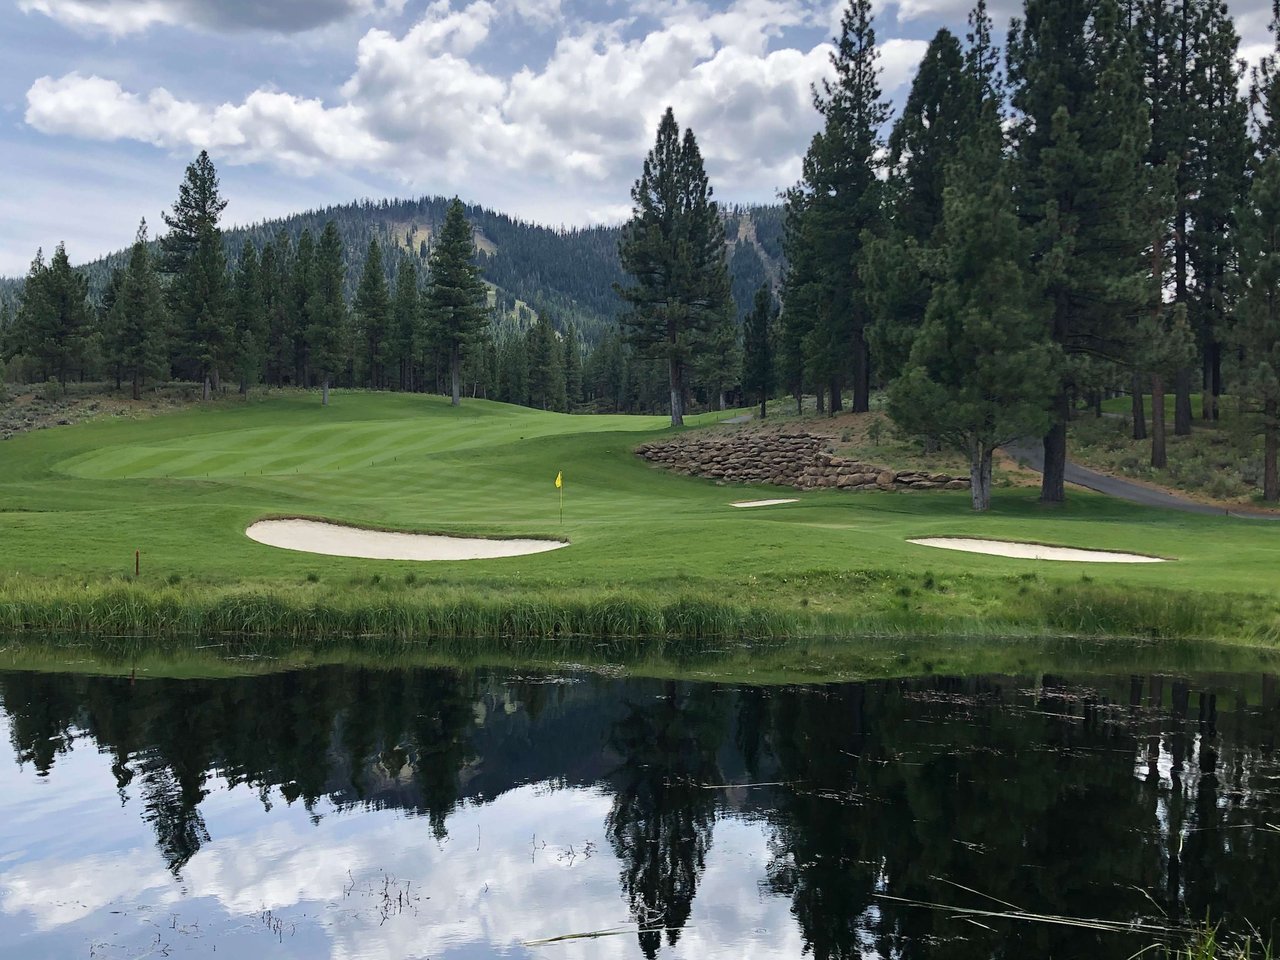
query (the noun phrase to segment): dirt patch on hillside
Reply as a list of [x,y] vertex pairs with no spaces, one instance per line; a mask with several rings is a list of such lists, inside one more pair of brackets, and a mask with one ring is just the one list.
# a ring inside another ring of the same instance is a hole
[[195,402],[196,388],[191,386],[166,388],[147,391],[140,401],[131,400],[128,391],[115,392],[107,388],[94,389],[76,383],[64,394],[56,384],[37,388],[10,387],[7,399],[0,402],[0,442],[19,434],[100,419],[124,417],[133,419],[149,417],[186,408]]

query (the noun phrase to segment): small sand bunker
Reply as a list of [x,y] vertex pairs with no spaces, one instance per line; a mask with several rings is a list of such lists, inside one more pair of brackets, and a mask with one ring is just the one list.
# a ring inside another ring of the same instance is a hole
[[427,561],[486,559],[519,556],[545,552],[568,546],[565,541],[521,539],[487,539],[376,531],[311,520],[291,519],[259,521],[246,529],[246,535],[257,542],[274,547],[323,555],[375,559]]
[[911,539],[909,543],[959,551],[1022,559],[1107,563],[1155,563],[1166,562],[1162,558],[1115,552],[1048,546],[1030,543],[977,539],[944,537]]
[[730,505],[736,508],[744,508],[761,507],[799,502],[794,498],[789,499],[770,499],[734,502]]

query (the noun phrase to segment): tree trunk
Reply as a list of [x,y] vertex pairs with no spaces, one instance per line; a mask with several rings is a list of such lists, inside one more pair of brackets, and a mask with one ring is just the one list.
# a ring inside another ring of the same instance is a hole
[[1132,402],[1133,440],[1146,440],[1147,432],[1144,405],[1144,393],[1141,373],[1135,371],[1132,376],[1131,386]]
[[1055,422],[1043,439],[1044,460],[1040,501],[1044,503],[1059,503],[1065,501],[1065,476],[1067,441],[1067,425],[1070,414],[1070,396],[1064,388],[1055,399]]
[[1101,390],[1097,390],[1093,392],[1092,401],[1095,419],[1101,419],[1103,415],[1103,399]]
[[1205,348],[1203,360],[1201,419],[1205,421],[1214,421],[1218,419],[1218,399],[1220,384],[1220,345],[1215,342],[1208,342]]
[[726,401],[726,396],[724,391],[720,389],[718,396],[718,410],[723,411],[727,410]]
[[215,393],[221,391],[220,372],[216,366],[212,371],[212,388]]
[[248,393],[248,385],[247,376],[243,375],[240,377],[238,390],[239,394],[247,399]]
[[455,344],[451,347],[450,360],[451,386],[451,406],[460,406],[461,392],[461,353],[459,344]]
[[328,375],[325,375],[322,381],[322,406],[327,406],[329,402],[330,379]]
[[1221,411],[1222,381],[1222,345],[1215,341],[1212,345],[1211,370],[1211,382],[1210,387],[1213,400],[1213,417],[1215,421],[1220,419]]
[[202,398],[204,402],[208,402],[211,398],[211,382],[209,377],[207,374],[204,378],[203,383]]
[[1267,400],[1264,407],[1264,500],[1274,502],[1280,499],[1280,476],[1277,469],[1277,453],[1280,446],[1280,423],[1277,419],[1277,415],[1280,411],[1280,404],[1275,400]]
[[971,488],[971,501],[973,510],[981,512],[990,508],[992,464],[992,450],[974,440],[971,449],[971,466],[970,470]]
[[819,386],[816,390],[816,410],[817,414],[821,415],[825,414],[825,391]]
[[1163,469],[1167,466],[1166,433],[1165,418],[1165,393],[1163,377],[1155,373],[1152,377],[1152,430],[1151,467]]
[[669,357],[668,361],[671,423],[673,427],[683,426],[684,398],[683,365],[676,357]]
[[797,415],[799,416],[803,414],[803,393],[798,391],[795,395],[795,399],[797,404]]
[[132,399],[138,402],[141,398],[141,379],[137,371],[135,371],[132,380]]
[[853,386],[852,409],[854,413],[869,412],[870,375],[870,357],[863,330],[858,330],[854,336],[853,353]]
[[1175,380],[1175,402],[1174,433],[1178,436],[1186,436],[1191,433],[1193,417],[1191,399],[1191,370],[1187,367],[1178,369]]
[[838,381],[833,379],[830,386],[830,395],[831,399],[829,415],[833,416],[837,413],[842,412],[843,408],[842,388]]
[[764,420],[767,416],[767,398],[762,393],[760,403],[760,419]]

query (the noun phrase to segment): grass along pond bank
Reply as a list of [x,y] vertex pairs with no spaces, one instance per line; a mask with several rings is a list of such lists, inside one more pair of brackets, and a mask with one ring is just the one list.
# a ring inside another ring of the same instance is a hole
[[[306,394],[282,394],[248,403],[220,403],[142,420],[105,420],[17,435],[0,445],[0,633],[55,632],[76,635],[359,637],[798,637],[1139,636],[1272,644],[1280,634],[1280,531],[1239,519],[1166,513],[1080,493],[1056,509],[1038,505],[1034,488],[998,490],[990,515],[972,515],[965,491],[894,492],[798,491],[764,485],[723,485],[655,470],[632,452],[645,441],[674,434],[657,417],[565,416],[475,400],[455,409],[436,397],[335,392],[328,409]],[[565,539],[569,547],[533,556],[451,562],[379,561],[308,554],[255,543],[244,531],[268,517],[307,517],[374,529],[484,537]],[[1173,562],[1148,565],[1074,564],[961,554],[908,543],[926,537],[972,537],[1157,555]],[[741,511],[733,502],[785,494],[797,502]],[[563,523],[553,479],[559,471],[565,478]],[[141,551],[141,578],[133,579],[134,551]]]

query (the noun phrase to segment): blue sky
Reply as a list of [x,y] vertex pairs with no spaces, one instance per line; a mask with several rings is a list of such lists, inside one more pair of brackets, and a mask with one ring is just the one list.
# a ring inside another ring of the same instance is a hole
[[[228,223],[246,223],[355,198],[446,194],[552,225],[618,221],[629,212],[629,189],[667,104],[698,136],[717,195],[724,201],[766,202],[797,179],[800,157],[818,124],[807,91],[828,72],[828,46],[844,4],[821,0],[77,0],[0,0],[0,275],[23,273],[37,248],[65,240],[74,263],[128,245],[142,216],[159,227],[159,213],[172,202],[186,163],[207,147],[222,176]],[[942,25],[962,32],[970,0],[880,0],[877,17],[886,95],[899,101],[929,37]],[[1232,6],[1250,58],[1268,47],[1269,0],[1235,0]],[[989,0],[1001,36],[1017,2]]]

